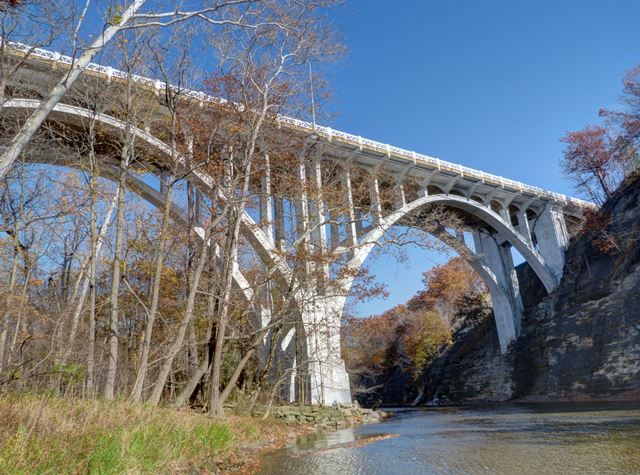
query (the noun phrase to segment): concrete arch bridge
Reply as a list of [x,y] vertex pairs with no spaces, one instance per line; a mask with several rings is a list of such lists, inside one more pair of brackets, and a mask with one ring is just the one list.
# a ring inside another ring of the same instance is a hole
[[[257,206],[242,213],[241,233],[268,270],[284,282],[299,281],[299,271],[282,254],[290,242],[302,242],[321,253],[336,256],[345,272],[334,274],[329,264],[322,264],[319,274],[325,279],[336,278],[343,292],[328,291],[317,282],[292,286],[300,325],[292,326],[278,342],[278,347],[292,367],[291,399],[303,397],[313,403],[351,402],[349,381],[340,352],[340,323],[347,295],[359,270],[375,246],[395,226],[421,226],[435,207],[455,211],[463,228],[453,233],[445,227],[430,229],[436,236],[466,258],[485,283],[490,293],[502,352],[519,334],[522,304],[512,253],[513,248],[526,260],[549,293],[558,285],[563,273],[564,253],[571,235],[583,219],[583,211],[593,206],[586,202],[435,158],[287,117],[279,117],[277,125],[297,137],[304,146],[290,164],[291,179],[299,185],[284,198],[278,189],[268,155],[261,161],[260,178],[253,185]],[[4,112],[35,109],[52,79],[64,73],[71,59],[47,50],[29,50],[23,45],[11,44],[11,55],[25,62],[12,78],[11,97],[3,105]],[[103,134],[120,134],[128,126],[108,109],[97,115],[83,107],[77,99],[85,93],[80,82],[53,111],[49,120],[76,127],[93,116]],[[137,145],[154,157],[152,172],[161,175],[169,168],[189,168],[189,157],[178,154],[150,128],[141,123],[134,131]],[[239,265],[234,271],[235,290],[254,310],[256,327],[269,324],[271,316],[267,297],[252,290]],[[165,207],[165,190],[160,179],[157,187],[132,175],[128,179],[129,187],[155,206]],[[128,75],[108,67],[92,64],[85,75],[106,85],[124,81]],[[214,178],[196,169],[187,176],[201,197],[208,197],[216,188]],[[137,75],[134,79],[138,93],[153,98],[169,85]],[[303,373],[297,368],[293,348],[303,342],[305,356],[304,391],[294,380]],[[215,108],[221,100],[196,91],[184,91],[184,98]],[[108,179],[117,176],[118,156],[104,157],[103,173]],[[340,206],[329,206],[328,185],[330,179],[339,193]],[[174,205],[173,218],[186,225],[186,214]],[[159,100],[155,100],[153,114],[168,114]],[[30,160],[49,163],[48,157],[35,155]],[[474,246],[468,246],[463,233],[472,236]],[[194,232],[203,235],[197,216]],[[294,210],[285,221],[286,206]],[[217,199],[225,201],[227,197],[218,191]],[[62,165],[75,166],[72,159]]]

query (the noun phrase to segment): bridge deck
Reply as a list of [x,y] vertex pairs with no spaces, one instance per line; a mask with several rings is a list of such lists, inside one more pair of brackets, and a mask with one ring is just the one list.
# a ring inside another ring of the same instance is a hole
[[[458,191],[463,194],[472,193],[480,195],[491,193],[492,198],[501,199],[515,205],[537,206],[541,207],[550,202],[561,206],[565,214],[580,216],[583,209],[593,207],[591,203],[520,182],[394,146],[290,117],[281,116],[277,119],[283,126],[304,134],[325,144],[325,152],[333,158],[341,160],[354,160],[361,166],[373,168],[384,165],[385,169],[411,177],[418,181],[429,180],[432,184]],[[73,62],[73,58],[51,51],[32,47],[20,43],[7,41],[8,49],[17,56],[28,56],[29,61],[46,63],[54,67],[69,67]],[[123,81],[127,79],[128,74],[111,67],[92,63],[85,73],[108,81]],[[204,103],[223,104],[227,102],[224,98],[212,96],[200,91],[182,89],[181,93],[187,98]],[[133,79],[141,88],[158,93],[167,86],[164,82],[133,74]],[[167,85],[171,88],[178,89],[174,86]]]

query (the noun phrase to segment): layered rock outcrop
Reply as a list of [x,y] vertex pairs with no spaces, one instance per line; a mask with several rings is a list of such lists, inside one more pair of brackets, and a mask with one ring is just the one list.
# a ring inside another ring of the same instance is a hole
[[640,399],[640,179],[635,179],[622,187],[603,208],[599,219],[592,228],[584,231],[573,239],[567,252],[565,270],[561,284],[552,294],[546,295],[531,271],[524,265],[519,270],[525,308],[519,339],[513,343],[505,355],[500,354],[495,326],[490,318],[467,325],[456,333],[454,343],[426,368],[421,386],[417,390],[420,403],[464,403],[486,401],[525,400],[611,400]]

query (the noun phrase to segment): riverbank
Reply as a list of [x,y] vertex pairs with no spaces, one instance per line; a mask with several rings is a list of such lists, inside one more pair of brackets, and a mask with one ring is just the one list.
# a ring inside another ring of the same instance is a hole
[[109,401],[97,399],[73,399],[35,395],[11,394],[0,396],[0,473],[5,474],[27,473],[31,474],[122,473],[148,474],[163,473],[193,473],[206,474],[233,473],[248,474],[257,471],[261,453],[282,448],[297,437],[322,429],[328,431],[369,422],[376,422],[387,416],[382,412],[350,406],[294,406],[274,407],[268,417],[230,415],[222,419],[214,419],[205,414],[189,409],[176,409],[168,407],[154,407],[122,401]]
[[230,416],[217,420],[192,410],[155,407],[121,401],[64,399],[37,395],[6,395],[0,398],[0,473],[7,474],[27,473],[33,474],[118,473],[153,474],[158,473],[252,473],[260,451],[282,447],[293,436],[312,429],[308,426],[290,426],[273,418],[263,419],[248,417]]

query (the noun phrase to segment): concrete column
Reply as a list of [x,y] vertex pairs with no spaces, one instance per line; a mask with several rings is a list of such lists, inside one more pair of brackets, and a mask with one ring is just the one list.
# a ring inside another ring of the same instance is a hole
[[[322,191],[322,178],[321,159],[316,159],[313,164],[312,169],[312,176],[313,184],[316,190],[317,195],[312,203],[313,209],[313,216],[315,223],[315,228],[313,234],[314,242],[322,256],[326,255],[327,245],[327,236],[326,223],[327,219],[324,201]],[[323,263],[323,276],[328,278],[329,272],[329,267],[328,263]]]
[[477,256],[495,277],[495,282],[489,288],[491,294],[494,314],[501,352],[505,353],[510,343],[517,338],[522,312],[522,305],[517,278],[511,256],[510,249],[504,245],[499,246],[493,237],[475,230],[473,234],[475,251]]
[[[296,218],[298,233],[298,237],[302,237],[301,242],[304,248],[309,249],[310,236],[308,236],[309,228],[309,206],[307,190],[306,163],[305,165],[304,153],[299,158],[298,166],[296,167],[297,175],[300,185],[300,196],[295,200]],[[303,263],[303,266],[306,273],[311,272],[311,263],[305,259]]]
[[432,179],[436,172],[434,171],[420,181],[419,197],[428,197],[429,195],[428,187],[431,182]]
[[296,402],[296,390],[297,368],[297,363],[295,355],[293,361],[290,379],[289,390],[289,402]]
[[[297,175],[300,185],[300,195],[295,204],[296,206],[296,216],[298,223],[299,233],[306,233],[309,228],[309,212],[306,186],[307,188],[306,169],[305,163],[303,157],[300,157],[297,169]],[[304,238],[303,241],[308,243],[308,238]]]
[[530,227],[527,215],[526,210],[519,210],[517,214],[518,224],[518,230],[525,239],[527,243],[532,244],[531,233]]
[[290,375],[288,379],[289,384],[284,384],[280,393],[281,397],[285,398],[290,402],[295,402],[297,399],[297,392],[299,372],[297,366],[296,352],[298,336],[296,326],[291,326],[283,329],[277,338],[271,335],[267,348],[274,347],[273,364],[270,373],[271,377],[276,378],[283,373],[288,371]]
[[285,249],[286,243],[284,217],[284,203],[282,198],[278,196],[274,196],[274,213],[275,235],[275,239],[277,248],[281,251]]
[[430,180],[426,180],[420,183],[420,187],[418,193],[420,198],[429,196],[428,187]]
[[558,284],[562,277],[565,258],[565,252],[568,245],[568,234],[563,214],[561,210],[555,206],[551,205],[547,205],[544,210],[535,221],[533,230],[538,244],[539,251],[549,269],[555,278]]
[[309,378],[311,403],[329,405],[336,403],[351,403],[349,377],[346,371],[344,362],[341,357],[340,342],[340,330],[341,320],[345,299],[341,297],[322,297],[318,296],[304,306],[302,315],[306,334],[306,343],[308,363],[307,373]]
[[379,182],[377,176],[372,175],[372,180],[370,184],[370,189],[371,213],[374,225],[379,225],[381,221],[382,217],[382,210],[380,196],[379,186]]
[[346,223],[345,223],[347,238],[347,246],[351,246],[355,247],[357,244],[357,236],[355,212],[353,201],[351,178],[350,170],[345,167],[342,176],[342,182],[344,190],[344,198],[346,211],[345,212]]
[[510,298],[513,309],[513,319],[516,337],[519,335],[522,315],[524,309],[520,293],[518,277],[513,261],[511,250],[509,244],[505,244],[497,246],[499,250],[506,281],[506,285]]
[[404,187],[404,176],[403,176],[396,179],[395,190],[394,188],[395,194],[395,201],[396,209],[400,209],[406,205],[406,197]]
[[511,225],[511,219],[508,207],[504,207],[504,206],[500,209],[499,213],[500,217],[509,225]]
[[264,160],[265,160],[263,173],[261,177],[260,210],[260,226],[272,243],[274,242],[274,218],[271,188],[271,175],[270,162],[268,154],[265,154]]

